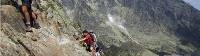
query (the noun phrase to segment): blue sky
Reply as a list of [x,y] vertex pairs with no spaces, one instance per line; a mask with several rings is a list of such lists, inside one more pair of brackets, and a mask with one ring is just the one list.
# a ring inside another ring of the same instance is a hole
[[200,11],[200,0],[183,0],[186,2],[190,4],[195,8],[199,9]]

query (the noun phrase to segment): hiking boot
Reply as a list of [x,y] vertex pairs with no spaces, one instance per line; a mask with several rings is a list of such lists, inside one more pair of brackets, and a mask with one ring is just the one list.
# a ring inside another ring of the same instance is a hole
[[40,29],[41,28],[39,24],[40,23],[34,23],[33,28],[38,29]]
[[26,24],[26,32],[33,32],[31,28],[31,25],[30,24]]

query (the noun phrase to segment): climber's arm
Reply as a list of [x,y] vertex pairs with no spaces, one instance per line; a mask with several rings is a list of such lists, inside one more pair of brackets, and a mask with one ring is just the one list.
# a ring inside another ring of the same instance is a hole
[[87,39],[88,38],[82,38],[84,39],[80,39],[79,41],[83,41]]

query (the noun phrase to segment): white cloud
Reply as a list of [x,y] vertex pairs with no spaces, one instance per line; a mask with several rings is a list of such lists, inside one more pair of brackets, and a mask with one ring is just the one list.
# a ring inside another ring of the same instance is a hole
[[195,8],[199,9],[200,11],[200,0],[183,0],[186,2],[190,4]]

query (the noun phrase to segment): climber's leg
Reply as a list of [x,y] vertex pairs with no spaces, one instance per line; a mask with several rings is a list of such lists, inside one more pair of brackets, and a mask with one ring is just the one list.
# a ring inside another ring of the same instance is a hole
[[94,46],[93,44],[90,48],[92,55],[92,56],[96,56],[96,51]]
[[37,29],[41,28],[37,20],[37,16],[33,11],[29,12],[31,13],[32,17],[31,16],[33,23],[33,27]]
[[23,15],[25,19],[26,31],[28,32],[32,32],[30,21],[30,16],[28,11],[28,7],[24,5],[22,5],[21,10]]

